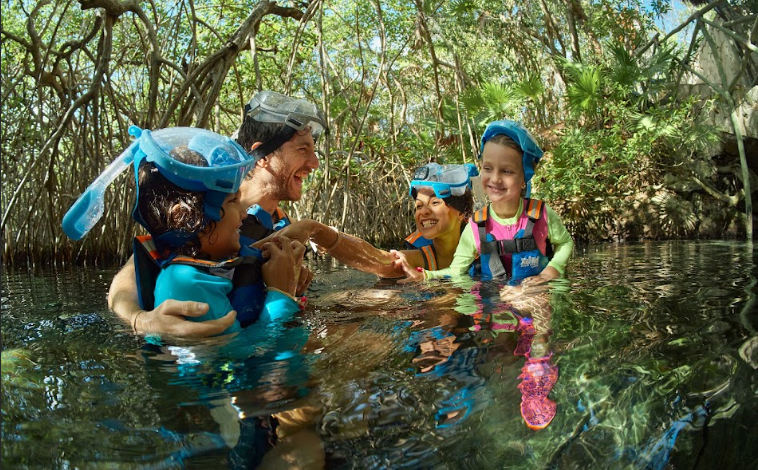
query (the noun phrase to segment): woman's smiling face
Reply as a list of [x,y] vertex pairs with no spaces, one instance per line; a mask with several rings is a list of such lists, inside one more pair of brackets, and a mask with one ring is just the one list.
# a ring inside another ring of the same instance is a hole
[[432,189],[427,187],[421,187],[417,190],[415,202],[415,220],[417,228],[425,238],[432,239],[453,230],[460,230],[460,224],[462,217],[459,211],[447,205],[443,199],[437,197]]
[[521,192],[525,185],[522,155],[520,150],[501,144],[486,142],[482,155],[481,180],[483,187],[491,202],[517,202],[521,197]]

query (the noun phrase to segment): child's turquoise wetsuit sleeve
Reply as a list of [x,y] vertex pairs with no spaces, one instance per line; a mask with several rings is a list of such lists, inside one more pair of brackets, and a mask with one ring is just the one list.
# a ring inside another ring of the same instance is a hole
[[256,324],[261,323],[266,323],[286,321],[295,313],[300,310],[300,305],[292,298],[280,292],[269,290],[266,295],[266,297],[261,315]]
[[[203,302],[209,304],[209,310],[205,315],[198,317],[186,317],[187,320],[200,322],[217,319],[223,317],[233,309],[227,295],[232,291],[232,282],[228,279],[210,274],[195,267],[184,265],[171,265],[161,271],[156,282],[155,293],[155,306],[159,305],[166,300],[171,299],[182,301],[190,301]],[[241,331],[240,323],[236,322],[222,333],[226,334]]]
[[554,254],[552,259],[547,265],[555,268],[563,277],[565,274],[565,270],[569,259],[573,251],[573,239],[565,227],[560,218],[550,207],[546,205],[546,209],[548,224],[548,237],[554,249]]
[[[287,328],[286,324],[292,320],[295,313],[300,311],[300,305],[292,298],[278,291],[268,290],[266,296],[261,314],[257,321],[245,328],[242,334],[246,344],[262,347],[268,344],[284,341],[280,338],[292,334],[296,335],[289,339],[293,342],[303,346],[297,342],[297,336],[294,332],[299,330],[296,328]],[[284,347],[280,352],[289,349]]]

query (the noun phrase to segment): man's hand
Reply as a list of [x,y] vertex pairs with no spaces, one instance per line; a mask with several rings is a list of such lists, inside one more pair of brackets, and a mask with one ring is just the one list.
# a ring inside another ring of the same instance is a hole
[[168,299],[152,311],[136,311],[137,316],[132,323],[137,333],[141,334],[154,333],[189,338],[195,338],[212,336],[220,334],[232,325],[236,318],[236,311],[232,311],[219,319],[200,322],[187,321],[184,317],[199,317],[207,313],[209,307],[208,304],[189,301],[179,301]]

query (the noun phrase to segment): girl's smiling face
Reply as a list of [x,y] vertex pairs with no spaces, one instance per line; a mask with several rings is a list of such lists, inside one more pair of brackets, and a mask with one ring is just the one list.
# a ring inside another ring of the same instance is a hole
[[239,230],[243,219],[247,218],[247,213],[240,200],[240,191],[227,195],[222,206],[222,218],[215,223],[215,228],[211,229],[211,225],[202,232],[198,238],[201,245],[201,252],[213,260],[221,260],[237,256],[241,247]]
[[484,147],[482,155],[481,180],[484,189],[492,203],[518,203],[521,197],[521,192],[525,187],[524,171],[521,151],[514,148],[497,143],[487,142]]
[[432,188],[426,187],[421,187],[417,190],[415,202],[415,213],[414,217],[417,228],[425,238],[432,239],[449,232],[457,230],[460,233],[460,224],[462,220],[461,212],[447,205],[442,198],[437,198]]

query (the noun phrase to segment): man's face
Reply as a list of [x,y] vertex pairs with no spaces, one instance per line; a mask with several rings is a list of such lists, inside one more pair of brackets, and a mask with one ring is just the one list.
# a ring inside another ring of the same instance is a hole
[[269,163],[269,170],[274,180],[275,197],[281,201],[298,201],[302,195],[302,188],[304,181],[311,172],[317,168],[319,163],[315,151],[314,141],[311,132],[307,131],[302,133],[298,132],[292,138],[276,151],[267,156]]

